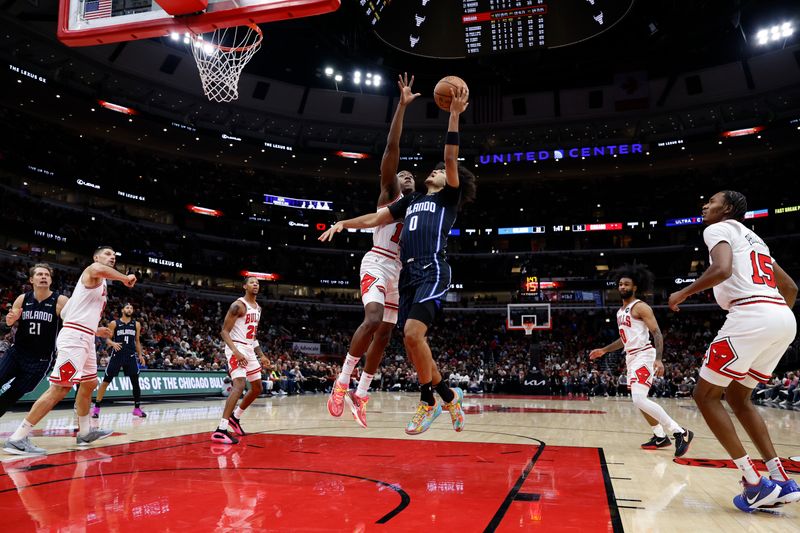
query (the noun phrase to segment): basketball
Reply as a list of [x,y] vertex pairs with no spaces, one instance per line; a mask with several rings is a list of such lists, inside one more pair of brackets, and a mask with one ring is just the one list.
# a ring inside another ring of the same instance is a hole
[[445,111],[449,111],[452,97],[450,92],[453,90],[462,87],[468,89],[466,82],[462,79],[456,76],[446,76],[437,83],[434,89],[434,100],[439,108]]

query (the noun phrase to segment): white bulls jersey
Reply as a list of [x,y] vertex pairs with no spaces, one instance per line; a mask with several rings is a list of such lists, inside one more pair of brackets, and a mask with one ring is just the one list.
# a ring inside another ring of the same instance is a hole
[[80,330],[86,333],[94,334],[98,327],[107,299],[107,284],[104,278],[99,286],[92,289],[86,288],[81,279],[79,279],[69,300],[62,310],[61,315],[64,326]]
[[230,333],[231,338],[235,343],[242,344],[249,346],[254,346],[256,342],[258,325],[260,320],[261,310],[260,306],[251,307],[247,301],[243,298],[239,298],[238,301],[242,302],[246,308],[245,314],[237,318]]
[[617,323],[619,328],[620,338],[624,345],[625,351],[628,356],[635,355],[646,350],[654,348],[651,343],[649,330],[644,321],[633,317],[632,313],[634,306],[642,301],[637,299],[630,304],[618,310],[617,315]]
[[716,300],[722,308],[728,310],[733,305],[762,302],[775,303],[785,303],[776,286],[776,280],[772,264],[773,260],[768,247],[754,232],[736,220],[726,220],[709,226],[704,230],[703,237],[710,252],[719,242],[728,242],[731,247],[733,256],[731,277],[713,288]]
[[[403,226],[403,222],[393,222],[376,227],[373,234],[373,248],[368,252],[383,258],[391,259],[399,262],[400,252],[400,237]],[[392,204],[402,198],[402,193],[392,202],[386,205],[380,206],[379,209]]]

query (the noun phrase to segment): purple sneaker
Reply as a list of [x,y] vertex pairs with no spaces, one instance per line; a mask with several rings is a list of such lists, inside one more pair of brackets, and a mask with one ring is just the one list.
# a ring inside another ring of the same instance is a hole
[[134,415],[133,416],[137,417],[144,418],[147,416],[139,407],[135,407],[132,413]]
[[99,418],[100,411],[100,407],[94,406],[91,411],[91,414],[92,418]]

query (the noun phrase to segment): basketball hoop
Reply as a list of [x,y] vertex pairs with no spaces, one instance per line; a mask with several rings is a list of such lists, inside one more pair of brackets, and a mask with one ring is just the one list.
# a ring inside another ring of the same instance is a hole
[[229,102],[238,99],[238,88],[239,80],[242,70],[260,48],[263,38],[262,30],[255,24],[217,29],[209,34],[201,35],[191,34],[191,48],[197,64],[204,92],[210,101],[223,102]]
[[531,322],[523,322],[522,324],[522,328],[524,329],[526,337],[532,335],[532,333],[535,327],[535,324]]

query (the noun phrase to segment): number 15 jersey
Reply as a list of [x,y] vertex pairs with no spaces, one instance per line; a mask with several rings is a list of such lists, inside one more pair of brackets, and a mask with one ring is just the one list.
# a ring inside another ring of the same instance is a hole
[[732,250],[732,276],[713,288],[717,303],[724,309],[729,310],[732,306],[753,303],[770,303],[785,304],[784,300],[778,291],[773,266],[773,261],[769,249],[762,239],[740,222],[733,220],[726,220],[708,226],[704,231],[703,236],[709,252],[721,242],[727,242]]

